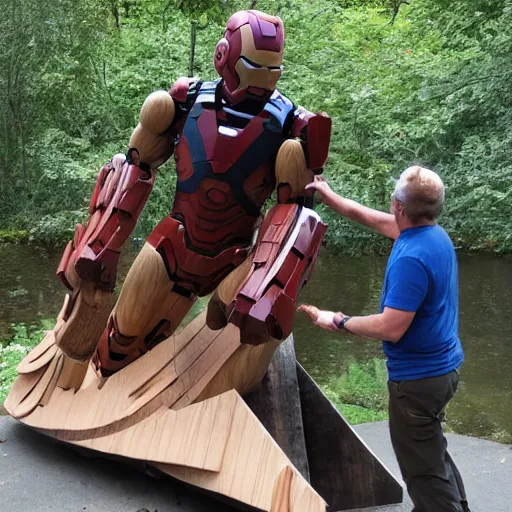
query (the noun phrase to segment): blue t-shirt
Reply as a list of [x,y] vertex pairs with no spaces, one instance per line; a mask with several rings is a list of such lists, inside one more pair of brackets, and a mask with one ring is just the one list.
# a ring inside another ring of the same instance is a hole
[[411,380],[442,375],[455,369],[465,360],[458,332],[458,271],[456,255],[452,242],[444,229],[437,225],[408,228],[403,231],[395,242],[387,265],[381,299],[381,312],[387,307],[416,313],[410,326],[400,340],[396,343],[384,341],[384,351],[386,355],[389,378],[396,381]]

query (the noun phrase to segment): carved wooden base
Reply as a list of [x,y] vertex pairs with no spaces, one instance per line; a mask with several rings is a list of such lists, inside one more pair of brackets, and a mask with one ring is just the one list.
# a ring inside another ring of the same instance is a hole
[[[216,332],[206,326],[204,312],[180,332],[170,337],[140,358],[109,378],[100,377],[92,364],[84,366],[69,359],[56,345],[53,331],[19,365],[19,375],[5,403],[7,411],[21,422],[45,434],[78,447],[144,462],[159,471],[240,505],[271,512],[326,512],[326,501],[335,510],[401,502],[402,488],[357,436],[300,366],[297,371],[292,339],[280,345],[275,341],[255,347],[241,344],[239,329],[231,324]],[[85,370],[85,377],[78,389],[63,389],[59,383],[80,380]],[[244,399],[240,397],[260,382],[277,347],[277,351],[258,390]]]
[[20,373],[5,404],[7,411],[24,424],[65,442],[111,455],[146,461],[162,472],[211,492],[226,496],[242,504],[266,511],[323,512],[327,505],[295,468],[237,392],[252,387],[263,376],[277,344],[265,348],[240,345],[239,329],[231,324],[221,330],[213,331],[206,326],[204,312],[179,333],[171,336],[142,357],[109,378],[102,378],[90,363],[80,389],[63,389],[57,385],[61,378],[69,379],[74,367],[57,346],[52,332],[20,363]]

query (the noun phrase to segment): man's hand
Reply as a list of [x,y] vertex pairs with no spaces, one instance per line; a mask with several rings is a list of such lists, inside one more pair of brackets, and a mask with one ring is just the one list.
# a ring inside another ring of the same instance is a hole
[[321,310],[314,306],[310,305],[301,305],[297,310],[307,313],[313,321],[314,324],[326,330],[335,331],[339,331],[334,323],[334,319],[335,313],[331,311]]
[[332,198],[336,196],[335,192],[331,188],[326,180],[322,176],[316,175],[313,182],[309,183],[305,188],[307,190],[316,190],[319,194],[319,201],[323,202],[329,206]]

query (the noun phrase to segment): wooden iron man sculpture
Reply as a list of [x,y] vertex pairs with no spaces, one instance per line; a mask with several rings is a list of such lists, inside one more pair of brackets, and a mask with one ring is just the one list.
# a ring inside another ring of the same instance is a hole
[[[240,11],[229,19],[224,36],[215,47],[214,62],[220,79],[208,83],[181,77],[170,90],[152,93],[144,103],[126,155],[117,155],[101,169],[90,205],[90,216],[85,227],[79,225],[61,260],[57,273],[70,290],[53,331],[19,365],[19,375],[5,405],[10,414],[24,423],[61,440],[109,454],[143,460],[169,475],[260,510],[313,512],[325,510],[326,503],[302,477],[241,398],[260,383],[278,345],[291,334],[298,294],[311,272],[326,227],[310,206],[304,187],[325,168],[332,124],[327,114],[315,114],[295,105],[275,88],[282,71],[284,32],[281,19],[255,11]],[[174,152],[178,177],[172,212],[153,230],[131,268],[114,308],[112,300],[121,248],[132,231],[152,189],[157,170]],[[177,333],[175,332],[197,297],[213,293],[206,311]],[[262,207],[275,189],[278,202],[262,219]]]
[[[119,154],[101,170],[90,208],[91,216],[85,229],[78,227],[74,243],[70,243],[57,272],[72,292],[63,317],[65,321],[56,334],[58,346],[71,358],[82,360],[96,351],[95,364],[103,376],[109,376],[131,363],[173,333],[197,297],[216,291],[208,306],[207,324],[214,331],[234,322],[241,330],[241,343],[255,345],[286,338],[291,332],[297,296],[315,259],[325,228],[316,214],[307,208],[304,188],[326,164],[332,120],[325,114],[315,115],[295,105],[275,89],[282,70],[284,32],[281,20],[253,10],[235,13],[228,22],[225,37],[217,45],[213,59],[221,79],[209,83],[180,78],[170,90],[152,93],[142,107],[139,123],[130,140],[127,158]],[[172,213],[155,228],[129,274],[103,335],[82,328],[83,321],[103,329],[98,317],[96,297],[110,296],[116,281],[116,267],[122,245],[131,232],[152,187],[157,167],[169,158],[174,150],[178,180]],[[278,205],[270,210],[260,228],[254,251],[250,246],[264,205],[277,185]],[[100,344],[91,343],[97,334]]]

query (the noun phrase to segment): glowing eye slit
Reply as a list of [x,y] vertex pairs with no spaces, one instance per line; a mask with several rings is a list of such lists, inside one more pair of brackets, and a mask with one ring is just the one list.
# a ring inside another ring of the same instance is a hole
[[273,71],[276,70],[283,71],[283,66],[263,66],[256,63],[244,56],[239,57],[244,63],[246,67],[254,69],[268,69]]

